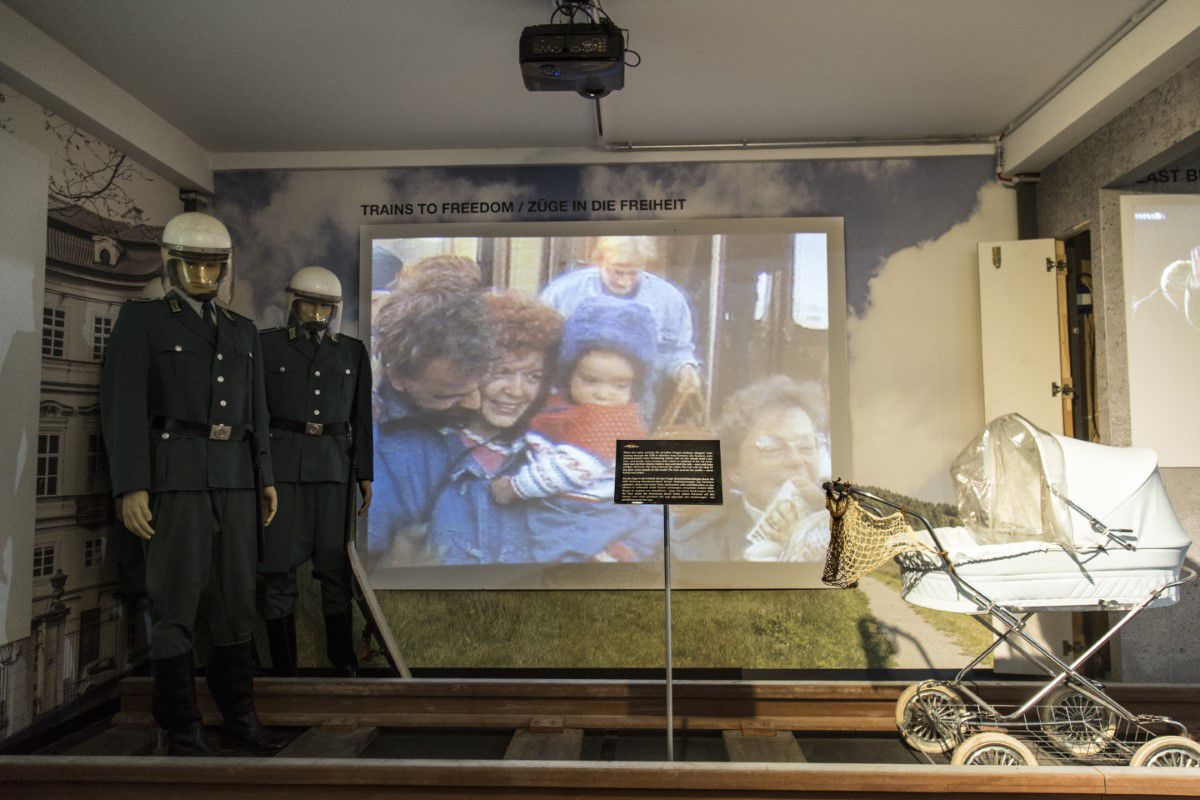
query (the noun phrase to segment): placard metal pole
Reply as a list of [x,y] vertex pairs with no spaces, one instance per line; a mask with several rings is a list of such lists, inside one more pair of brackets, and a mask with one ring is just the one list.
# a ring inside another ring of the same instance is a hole
[[671,575],[670,528],[669,505],[663,503],[664,565],[665,608],[666,673],[665,677],[666,705],[667,760],[672,763],[674,759],[673,736],[673,687],[672,652]]

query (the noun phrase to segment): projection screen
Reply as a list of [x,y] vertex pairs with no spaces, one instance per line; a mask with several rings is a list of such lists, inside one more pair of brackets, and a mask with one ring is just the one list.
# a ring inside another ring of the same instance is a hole
[[1126,195],[1121,197],[1121,226],[1131,414],[1131,445],[1150,447],[1158,453],[1160,465],[1167,467],[1200,467],[1200,417],[1195,413],[1196,399],[1200,394],[1200,195]]
[[666,222],[571,222],[362,226],[360,246],[360,331],[371,352],[375,377],[374,502],[365,525],[360,523],[356,542],[375,589],[645,589],[662,587],[663,519],[661,508],[612,503],[612,469],[616,438],[721,438],[726,504],[671,509],[673,578],[677,588],[817,588],[829,533],[820,482],[831,475],[849,475],[844,244],[840,217]]

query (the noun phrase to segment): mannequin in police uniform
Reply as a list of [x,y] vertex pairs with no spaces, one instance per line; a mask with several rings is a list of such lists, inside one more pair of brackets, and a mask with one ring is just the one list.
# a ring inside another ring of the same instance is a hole
[[272,462],[280,500],[280,516],[266,534],[260,572],[263,579],[263,606],[273,667],[282,674],[295,674],[297,663],[294,613],[297,597],[296,569],[310,558],[321,589],[327,655],[337,674],[352,677],[358,670],[351,629],[350,576],[346,547],[347,532],[355,503],[353,480],[363,497],[357,513],[365,513],[371,500],[372,460],[371,373],[368,353],[362,342],[338,332],[343,297],[339,280],[330,270],[312,265],[297,271],[286,290],[287,327],[263,331],[260,337],[271,429]]
[[207,214],[188,212],[171,219],[164,230],[161,251],[169,291],[162,299],[130,301],[122,308],[112,332],[101,378],[101,418],[114,491],[125,526],[145,542],[147,592],[151,606],[151,655],[154,662],[153,714],[167,735],[167,755],[219,755],[205,740],[196,706],[193,670],[193,630],[200,615],[211,630],[214,647],[205,675],[222,716],[221,743],[242,752],[271,753],[284,743],[260,724],[253,707],[253,643],[255,576],[259,519],[269,524],[277,506],[268,449],[267,414],[256,329],[251,321],[215,303],[218,288],[230,271],[232,247],[226,226]]

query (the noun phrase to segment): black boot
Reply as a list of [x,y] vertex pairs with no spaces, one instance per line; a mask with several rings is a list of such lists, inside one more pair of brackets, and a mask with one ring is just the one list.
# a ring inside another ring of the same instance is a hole
[[356,677],[358,665],[352,634],[352,613],[348,611],[342,614],[326,616],[324,620],[327,656],[333,667],[336,675],[340,677]]
[[221,755],[208,742],[203,733],[200,714],[197,709],[193,668],[193,656],[190,651],[182,655],[154,661],[152,708],[154,719],[165,730],[167,737],[166,754],[170,756],[206,756],[213,757]]
[[252,662],[253,641],[235,645],[215,647],[208,664],[206,678],[211,692],[223,716],[223,723],[220,730],[222,746],[235,750],[256,755],[272,755],[287,743],[286,738],[274,734],[261,724],[254,710]]
[[266,620],[266,624],[270,654],[274,674],[286,677],[295,677],[297,673],[297,651],[294,614],[282,618]]

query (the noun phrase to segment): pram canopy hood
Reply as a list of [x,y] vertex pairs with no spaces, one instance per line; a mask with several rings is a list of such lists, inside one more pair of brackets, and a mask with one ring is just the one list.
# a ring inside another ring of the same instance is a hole
[[1014,413],[995,418],[975,437],[952,463],[950,472],[956,488],[960,516],[979,544],[996,544],[1015,541],[1051,541],[1071,550],[1075,548],[1070,510],[1063,498],[1068,495],[1062,450],[1050,434],[1036,427],[1021,415]]
[[[951,465],[951,476],[956,487],[960,516],[979,544],[998,544],[1017,541],[1053,542],[1069,550],[1090,546],[1099,541],[1084,516],[1072,508],[1067,498],[1101,520],[1140,491],[1157,468],[1153,452],[1139,448],[1114,448],[1063,439],[1044,431],[1019,414],[1014,413],[995,418],[960,454]],[[1089,489],[1103,486],[1102,497]],[[1070,453],[1063,452],[1066,444],[1074,448]]]

